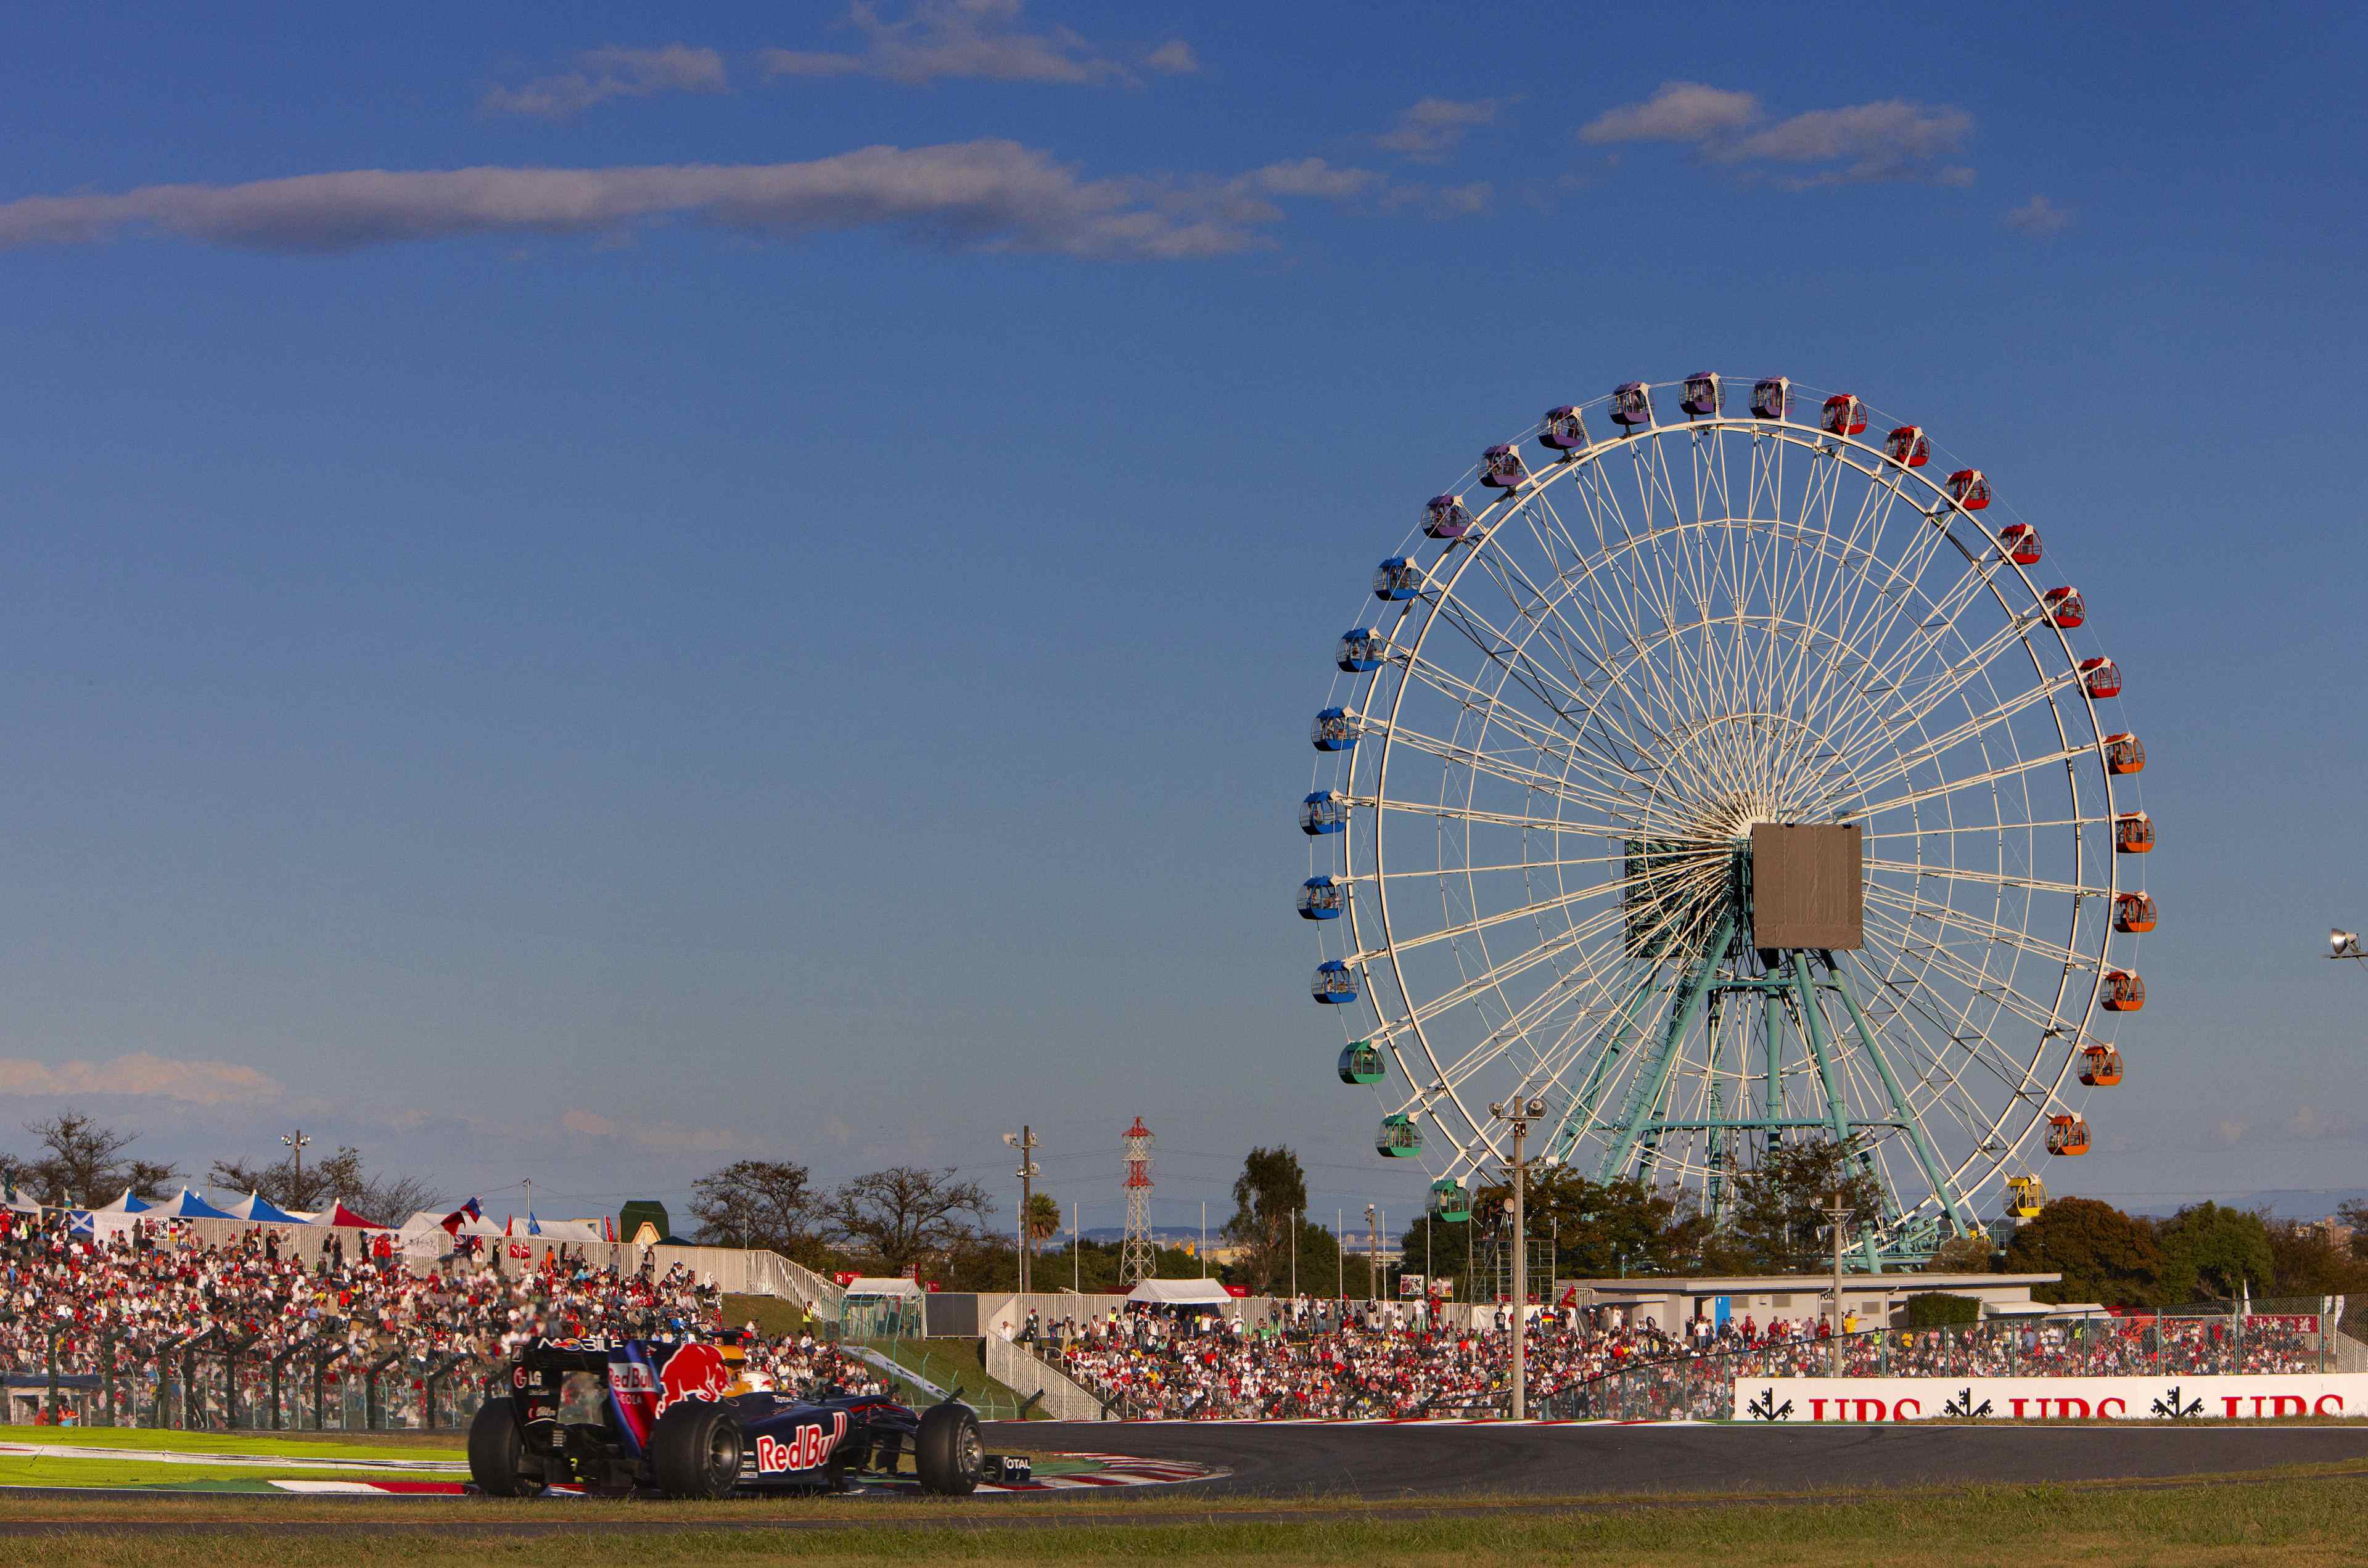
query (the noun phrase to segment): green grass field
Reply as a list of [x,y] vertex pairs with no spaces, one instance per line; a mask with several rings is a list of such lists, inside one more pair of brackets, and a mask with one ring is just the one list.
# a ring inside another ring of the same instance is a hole
[[260,1432],[210,1433],[148,1428],[0,1426],[0,1448],[11,1444],[167,1450],[181,1453],[269,1454],[317,1459],[342,1458],[466,1459],[459,1433],[377,1433],[278,1434]]
[[[2334,1467],[2248,1479],[2218,1478],[2181,1483],[1980,1488],[1754,1500],[1724,1506],[1453,1500],[1430,1517],[1403,1517],[1404,1505],[1196,1501],[1181,1497],[774,1502],[717,1505],[314,1502],[299,1499],[162,1499],[131,1506],[0,1500],[0,1521],[121,1519],[137,1532],[17,1537],[10,1546],[23,1560],[68,1568],[148,1568],[256,1563],[291,1568],[494,1562],[529,1568],[648,1568],[654,1564],[906,1564],[941,1561],[987,1565],[1158,1562],[1164,1568],[1232,1568],[1243,1562],[1465,1565],[1497,1559],[1631,1568],[1641,1562],[1748,1563],[1752,1568],[1926,1568],[2163,1564],[2175,1568],[2368,1562],[2368,1540],[2357,1524],[2368,1504],[2368,1471]],[[513,1519],[569,1520],[582,1527],[522,1538],[466,1529]],[[237,1525],[334,1521],[366,1529],[246,1535]],[[1052,1530],[1013,1528],[1056,1509],[1069,1528]],[[770,1519],[828,1523],[822,1529],[749,1529]],[[619,1528],[672,1522],[693,1526],[677,1532]],[[231,1522],[234,1533],[170,1526]]]

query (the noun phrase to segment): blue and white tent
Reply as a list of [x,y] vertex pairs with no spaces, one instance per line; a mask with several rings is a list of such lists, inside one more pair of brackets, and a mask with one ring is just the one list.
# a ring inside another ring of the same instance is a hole
[[86,1211],[97,1213],[138,1213],[151,1210],[154,1206],[138,1197],[128,1186],[123,1193],[109,1203],[97,1206]]
[[185,1187],[174,1199],[165,1203],[146,1208],[145,1211],[157,1218],[176,1219],[233,1219],[237,1217],[215,1207]]
[[245,1198],[227,1206],[225,1211],[231,1217],[259,1223],[282,1224],[302,1224],[309,1221],[275,1205],[256,1193],[252,1193]]

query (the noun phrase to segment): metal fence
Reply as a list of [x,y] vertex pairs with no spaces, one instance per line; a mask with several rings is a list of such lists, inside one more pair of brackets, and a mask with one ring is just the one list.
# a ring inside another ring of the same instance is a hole
[[108,1335],[80,1354],[63,1355],[57,1336],[50,1339],[40,1366],[17,1368],[6,1376],[7,1421],[196,1430],[463,1430],[504,1368],[475,1357],[359,1353],[341,1343],[309,1341],[277,1352],[212,1332],[165,1346],[137,1345]]
[[[2143,1314],[2021,1322],[2002,1319],[1950,1327],[1871,1331],[1840,1336],[1842,1377],[2030,1377],[2192,1375],[2334,1372],[2341,1360],[2332,1314],[2317,1312],[2233,1312],[2220,1306]],[[1834,1341],[1801,1339],[1636,1362],[1533,1401],[1541,1415],[1554,1419],[1725,1419],[1731,1416],[1734,1384],[1740,1379],[1831,1376]]]

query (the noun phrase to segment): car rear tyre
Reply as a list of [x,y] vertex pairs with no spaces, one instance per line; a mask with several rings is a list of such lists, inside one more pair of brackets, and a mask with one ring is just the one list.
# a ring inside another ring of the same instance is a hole
[[657,1421],[650,1437],[650,1455],[659,1491],[671,1498],[718,1499],[728,1496],[738,1484],[745,1438],[740,1424],[730,1410],[708,1401],[686,1401],[667,1410]]
[[539,1468],[529,1465],[512,1399],[499,1396],[483,1402],[472,1419],[466,1445],[472,1479],[483,1494],[493,1496],[525,1496],[541,1491],[542,1483]]
[[967,1406],[948,1403],[930,1407],[922,1413],[915,1443],[916,1469],[923,1490],[937,1494],[960,1494],[972,1493],[981,1480],[985,1467],[985,1449],[980,1427],[974,1413]]

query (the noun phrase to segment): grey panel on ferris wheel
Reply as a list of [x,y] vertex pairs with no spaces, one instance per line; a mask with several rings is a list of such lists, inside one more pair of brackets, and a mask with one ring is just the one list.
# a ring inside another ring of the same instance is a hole
[[1758,948],[1857,950],[1863,947],[1864,877],[1861,828],[1856,824],[1780,824],[1758,822],[1751,829],[1753,945]]

